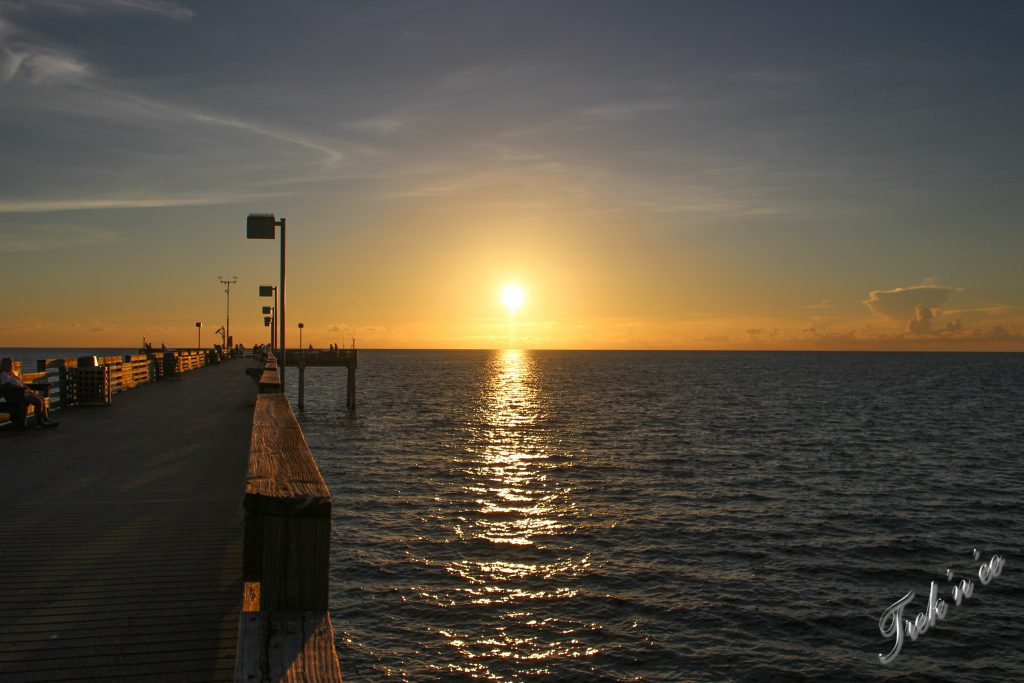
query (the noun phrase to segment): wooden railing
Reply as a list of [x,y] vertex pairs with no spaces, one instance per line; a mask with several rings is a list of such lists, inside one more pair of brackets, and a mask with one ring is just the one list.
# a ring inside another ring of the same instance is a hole
[[280,373],[276,359],[273,355],[269,355],[265,362],[259,380],[259,393],[276,393],[281,392],[281,384]]
[[276,363],[271,357],[264,367],[255,407],[244,501],[245,517],[243,567],[244,590],[236,659],[235,681],[342,681],[328,608],[329,562],[332,500],[285,394],[281,393]]
[[64,396],[66,395],[66,379],[64,371],[64,361],[38,361],[37,368],[39,378],[35,382],[48,384],[47,395],[49,399],[50,410],[58,410],[65,406]]
[[[23,382],[47,385],[46,393],[51,411],[78,405],[110,405],[114,394],[169,377],[179,378],[182,373],[200,368],[211,362],[220,360],[213,351],[204,349],[160,351],[132,355],[87,357],[84,363],[79,358],[46,359],[37,361],[37,373],[23,373]],[[0,424],[4,423],[4,412],[0,406]],[[16,363],[15,370],[20,372],[22,364]]]
[[[120,370],[120,366],[104,365],[100,365],[92,367],[74,367],[66,369],[66,376],[64,401],[65,406],[80,405],[110,405],[115,388],[115,376],[117,380],[117,391],[122,391]],[[116,368],[117,375],[113,374]]]

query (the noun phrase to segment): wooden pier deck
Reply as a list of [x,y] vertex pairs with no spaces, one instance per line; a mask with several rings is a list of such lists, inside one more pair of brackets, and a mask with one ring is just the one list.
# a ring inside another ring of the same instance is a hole
[[233,679],[242,595],[243,496],[256,396],[252,382],[243,372],[253,361],[238,359],[185,374],[181,380],[146,385],[117,396],[110,407],[78,408],[54,413],[61,426],[54,430],[0,434],[0,681],[127,680],[217,681]]

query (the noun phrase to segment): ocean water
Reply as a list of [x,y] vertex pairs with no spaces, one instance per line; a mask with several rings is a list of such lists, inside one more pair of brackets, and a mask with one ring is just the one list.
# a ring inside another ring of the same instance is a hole
[[[344,674],[349,681],[1024,681],[1024,580],[1024,462],[1024,354],[361,351],[356,412],[344,412],[345,369],[316,368],[306,371],[306,409],[298,418],[335,500],[330,605]],[[925,611],[931,581],[949,604],[953,585],[972,576],[975,592],[883,666],[878,658],[894,646],[879,630],[883,611],[910,591],[917,593],[904,618]],[[1000,576],[981,586],[977,567],[996,553],[1006,560]],[[291,370],[289,389],[294,402],[297,374]]]

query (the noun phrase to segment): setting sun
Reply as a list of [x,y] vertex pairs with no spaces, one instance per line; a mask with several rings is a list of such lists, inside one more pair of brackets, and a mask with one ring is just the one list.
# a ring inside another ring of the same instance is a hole
[[525,291],[517,284],[507,284],[502,291],[502,302],[508,310],[510,314],[513,314],[521,307],[525,300]]

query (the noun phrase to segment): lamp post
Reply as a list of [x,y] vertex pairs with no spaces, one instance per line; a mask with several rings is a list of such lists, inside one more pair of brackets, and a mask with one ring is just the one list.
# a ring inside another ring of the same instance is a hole
[[280,330],[278,343],[280,344],[279,372],[282,392],[285,388],[285,370],[286,362],[285,351],[286,347],[285,322],[285,293],[286,271],[286,218],[277,220],[273,214],[249,214],[247,218],[247,239],[275,239],[275,228],[280,225],[280,301],[276,309]]
[[197,329],[197,348],[202,349],[201,342],[201,336],[202,322],[196,322],[195,325]]
[[224,329],[224,346],[230,357],[232,352],[229,346],[233,346],[233,341],[230,334],[230,289],[232,284],[237,283],[237,276],[233,276],[229,281],[221,276],[218,276],[218,281],[226,286],[225,290],[227,298],[226,321]]
[[299,348],[301,352],[304,349],[302,339],[304,325],[301,321],[297,324],[299,331],[299,339],[300,341]]

